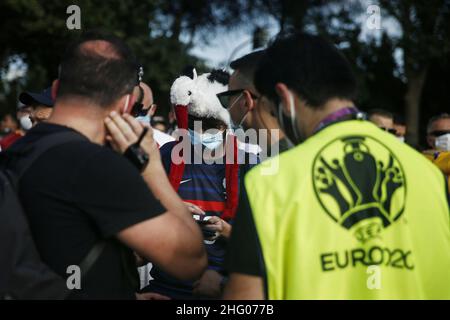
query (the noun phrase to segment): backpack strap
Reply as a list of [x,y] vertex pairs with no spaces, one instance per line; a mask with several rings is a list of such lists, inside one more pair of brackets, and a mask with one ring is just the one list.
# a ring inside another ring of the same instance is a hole
[[[57,133],[46,136],[29,146],[26,146],[17,150],[11,151],[12,155],[20,155],[21,159],[17,162],[15,170],[15,183],[18,184],[20,179],[31,166],[37,160],[46,152],[52,148],[57,146],[76,141],[82,141],[87,139],[75,132],[65,132],[63,133]],[[99,241],[93,246],[85,257],[84,257],[79,266],[83,275],[86,275],[102,253],[108,241],[104,239]],[[69,297],[72,292],[69,290],[65,298]]]
[[81,272],[82,275],[86,275],[97,260],[103,251],[108,241],[104,240],[99,240],[90,250],[79,265]]
[[62,133],[54,133],[42,138],[29,146],[25,146],[24,148],[20,148],[18,152],[17,151],[13,151],[12,154],[18,153],[21,155],[21,159],[19,160],[15,169],[15,175],[17,183],[20,179],[36,160],[42,156],[45,152],[56,146],[65,144],[71,142],[78,141],[82,141],[86,139],[78,133],[74,132],[64,132]]

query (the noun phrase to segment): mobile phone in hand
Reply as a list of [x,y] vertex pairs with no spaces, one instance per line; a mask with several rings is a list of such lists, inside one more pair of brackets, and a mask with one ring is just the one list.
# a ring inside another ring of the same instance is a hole
[[195,219],[201,230],[204,238],[207,239],[215,237],[216,233],[216,232],[205,227],[210,224],[208,216],[193,215],[194,220]]

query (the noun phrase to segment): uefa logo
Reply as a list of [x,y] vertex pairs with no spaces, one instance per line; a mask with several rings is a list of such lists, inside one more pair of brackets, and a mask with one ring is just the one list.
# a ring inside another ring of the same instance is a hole
[[313,182],[315,193],[322,207],[333,220],[344,228],[352,231],[357,239],[363,243],[371,239],[379,237],[381,232],[399,219],[404,212],[406,195],[406,184],[405,175],[400,163],[393,153],[381,142],[366,136],[348,136],[331,141],[319,152],[314,161],[313,168]]

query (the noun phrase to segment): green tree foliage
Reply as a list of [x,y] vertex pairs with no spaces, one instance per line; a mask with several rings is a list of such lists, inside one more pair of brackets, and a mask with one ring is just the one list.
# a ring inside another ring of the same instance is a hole
[[[441,87],[440,82],[436,84],[436,78],[442,79],[437,68],[433,68],[433,78],[428,77],[431,64],[444,66],[448,65],[450,54],[450,2],[446,0],[381,0],[377,1],[339,0],[321,1],[317,0],[292,1],[288,0],[241,0],[240,4],[248,14],[249,19],[259,19],[263,16],[275,18],[281,31],[288,29],[304,30],[323,35],[341,48],[353,64],[359,80],[360,92],[358,103],[363,108],[383,108],[406,115],[409,132],[408,140],[415,145],[423,135],[429,109],[443,111],[447,109],[448,99],[438,99],[431,97],[423,97],[423,87],[429,88],[425,93],[441,96],[431,88]],[[377,37],[361,38],[365,21],[360,19],[367,19],[367,7],[372,4],[379,5],[381,9],[382,28]],[[398,24],[400,36],[394,36],[386,32],[386,23],[388,19]],[[393,56],[400,51],[403,53],[402,58]],[[441,73],[448,69],[443,67]],[[432,106],[425,104],[432,102]]]
[[397,39],[395,39],[395,45],[403,50],[404,56],[404,76],[407,87],[405,95],[405,108],[409,130],[409,140],[413,143],[417,143],[419,140],[418,134],[421,121],[420,114],[420,109],[425,106],[421,104],[423,89],[427,81],[431,63],[434,61],[440,61],[444,64],[448,62],[450,54],[450,2],[443,0],[431,0],[427,1],[413,0],[404,1],[396,0],[380,0],[382,10],[390,16],[396,19],[402,30],[402,35]]
[[[419,129],[423,131],[426,118],[432,113],[446,109],[448,99],[441,93],[447,82],[450,47],[450,3],[445,0],[379,0],[371,2],[362,0],[236,0],[232,1],[214,0],[111,0],[107,1],[95,0],[2,0],[0,4],[0,54],[3,70],[14,61],[25,61],[29,69],[25,79],[0,85],[0,97],[6,94],[6,102],[0,100],[0,108],[14,108],[17,93],[21,88],[40,89],[48,85],[57,75],[57,66],[64,48],[69,40],[79,35],[80,31],[69,31],[66,27],[66,8],[73,3],[81,8],[82,30],[93,29],[104,29],[123,37],[134,49],[145,68],[145,79],[155,91],[156,101],[167,113],[168,107],[168,93],[171,83],[185,65],[192,64],[204,69],[203,63],[188,53],[195,41],[207,42],[219,33],[238,28],[252,32],[258,27],[267,27],[274,19],[282,31],[290,29],[303,30],[323,35],[340,47],[354,65],[360,87],[358,103],[363,109],[382,108],[406,114],[410,131],[409,140],[414,143],[418,141]],[[396,21],[400,35],[394,36],[388,33],[384,24],[376,37],[362,37],[364,21],[367,17],[366,9],[369,4],[379,4],[382,23],[389,19]]]
[[[0,36],[0,49],[3,68],[7,68],[10,63],[10,57],[20,55],[27,65],[28,71],[22,89],[40,90],[50,85],[51,81],[57,77],[58,64],[66,46],[69,41],[79,36],[83,30],[106,30],[124,39],[134,50],[145,70],[144,81],[150,84],[154,91],[155,99],[160,107],[160,111],[167,112],[170,85],[184,67],[189,64],[203,66],[202,62],[188,54],[189,46],[176,39],[162,35],[152,35],[154,30],[160,30],[164,28],[154,23],[163,20],[159,9],[160,1],[146,0],[123,1],[119,0],[111,0],[107,1],[95,0],[46,1],[26,0],[20,1],[12,0],[0,2],[0,25],[4,31]],[[78,5],[81,9],[81,31],[67,29],[66,21],[69,16],[66,12],[67,7],[73,4]],[[14,110],[18,90],[13,85],[11,90],[3,89],[6,99],[1,106],[2,110]]]

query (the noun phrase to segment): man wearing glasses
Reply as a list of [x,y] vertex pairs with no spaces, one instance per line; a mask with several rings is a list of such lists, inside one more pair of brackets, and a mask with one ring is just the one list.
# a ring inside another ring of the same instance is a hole
[[394,117],[392,113],[388,111],[381,109],[374,109],[368,112],[368,120],[375,124],[376,125],[381,129],[395,135],[396,134],[396,130],[394,124]]
[[[428,145],[431,149],[424,151],[423,154],[430,160],[448,177],[450,177],[450,171],[449,167],[450,161],[450,114],[445,113],[432,117],[429,121],[427,127],[427,141]],[[450,188],[449,191],[450,194]]]
[[[224,107],[229,110],[235,129],[241,127],[245,130],[251,129],[260,130],[267,130],[267,141],[256,141],[264,151],[267,147],[267,153],[263,152],[261,155],[266,154],[270,157],[287,150],[292,146],[280,128],[275,115],[271,112],[270,101],[265,97],[260,95],[254,86],[253,79],[255,71],[264,52],[260,50],[246,55],[230,63],[230,66],[234,71],[230,78],[228,91],[218,94],[219,99]],[[278,148],[274,148],[276,144]]]
[[431,118],[428,123],[427,128],[427,142],[429,147],[434,150],[449,151],[447,140],[449,140],[450,132],[450,114],[445,113]]
[[[142,82],[134,88],[134,94],[136,101],[133,106],[132,111],[132,115],[139,121],[145,125],[149,127],[152,123],[154,124],[155,117],[154,116],[157,110],[157,106],[154,102],[153,92],[150,87],[146,83]],[[163,146],[165,143],[170,142],[175,140],[173,137],[160,130],[157,128],[153,128],[153,136],[159,147]]]

